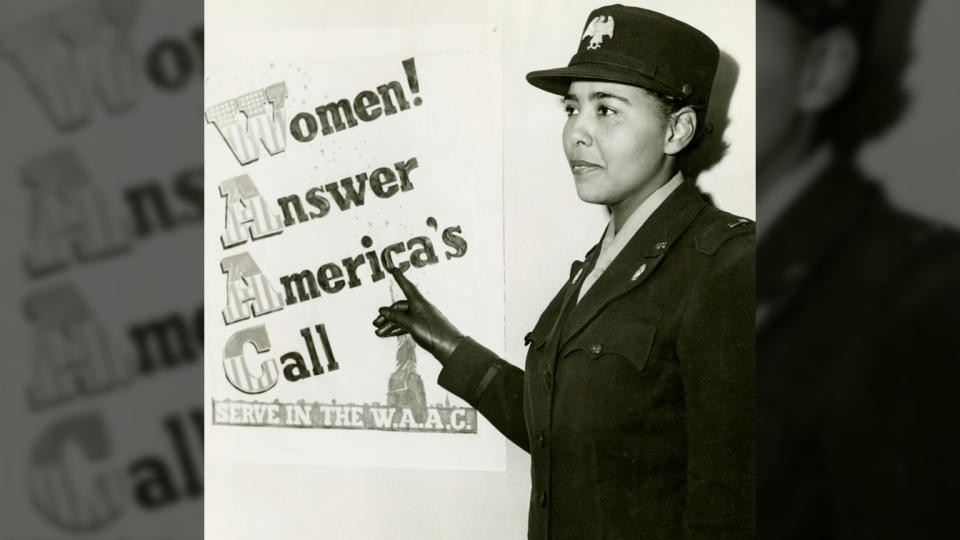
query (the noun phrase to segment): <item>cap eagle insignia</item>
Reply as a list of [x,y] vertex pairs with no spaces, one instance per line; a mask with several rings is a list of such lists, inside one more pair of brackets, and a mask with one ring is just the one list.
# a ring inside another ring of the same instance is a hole
[[598,49],[603,41],[604,36],[613,37],[614,29],[614,20],[612,16],[602,15],[593,18],[588,25],[583,34],[581,41],[589,36],[591,39],[587,47],[588,50]]

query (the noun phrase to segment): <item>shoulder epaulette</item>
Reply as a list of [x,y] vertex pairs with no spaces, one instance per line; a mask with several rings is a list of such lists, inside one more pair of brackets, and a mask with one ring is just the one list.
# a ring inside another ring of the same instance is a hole
[[713,255],[727,240],[741,235],[755,232],[755,222],[749,219],[723,213],[695,237],[695,243],[697,250],[708,255]]

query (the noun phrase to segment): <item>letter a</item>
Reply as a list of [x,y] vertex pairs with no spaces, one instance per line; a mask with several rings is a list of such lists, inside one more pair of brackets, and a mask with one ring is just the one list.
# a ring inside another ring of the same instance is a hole
[[248,394],[258,394],[270,389],[278,383],[279,373],[276,359],[270,358],[261,362],[261,374],[257,378],[252,375],[244,359],[243,349],[246,344],[253,344],[258,353],[269,352],[271,344],[263,324],[240,330],[231,335],[224,346],[223,359],[223,366],[226,378],[236,389]]
[[247,304],[252,303],[254,317],[258,317],[271,312],[281,310],[285,305],[283,299],[270,284],[253,259],[246,251],[221,259],[221,266],[222,272],[227,274],[227,305],[222,312],[224,320],[227,325],[249,318],[251,314]]
[[132,381],[135,374],[132,360],[113,353],[101,328],[79,292],[69,284],[63,284],[32,294],[24,302],[25,315],[35,328],[32,380],[27,388],[28,400],[35,410],[62,403],[78,395],[92,395]]
[[32,192],[31,221],[29,232],[29,247],[25,257],[26,270],[35,275],[63,268],[70,262],[71,247],[75,248],[80,260],[89,260],[114,254],[129,248],[132,231],[128,222],[122,220],[110,211],[106,201],[90,177],[86,168],[72,149],[58,149],[29,161],[23,169],[24,184]]
[[250,235],[254,240],[281,233],[283,229],[283,221],[279,214],[273,211],[259,192],[249,175],[242,175],[222,181],[219,188],[221,196],[226,198],[226,212],[225,229],[220,238],[225,249],[245,243]]

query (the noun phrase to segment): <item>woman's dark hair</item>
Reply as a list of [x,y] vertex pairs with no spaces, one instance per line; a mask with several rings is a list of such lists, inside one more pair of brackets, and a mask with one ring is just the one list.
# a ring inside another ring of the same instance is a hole
[[685,100],[670,97],[658,92],[649,89],[643,88],[645,92],[656,99],[665,117],[670,115],[688,106],[695,112],[697,123],[696,131],[690,143],[682,150],[678,153],[678,157],[684,156],[689,154],[696,150],[703,142],[706,137],[713,131],[712,127],[705,122],[706,109],[702,106],[695,106],[684,101]]

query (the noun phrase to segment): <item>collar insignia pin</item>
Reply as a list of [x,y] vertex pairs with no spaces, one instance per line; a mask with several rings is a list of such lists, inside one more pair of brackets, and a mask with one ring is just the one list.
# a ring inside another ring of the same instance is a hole
[[631,281],[636,281],[644,272],[646,268],[646,264],[644,262],[633,275],[631,279]]

